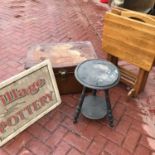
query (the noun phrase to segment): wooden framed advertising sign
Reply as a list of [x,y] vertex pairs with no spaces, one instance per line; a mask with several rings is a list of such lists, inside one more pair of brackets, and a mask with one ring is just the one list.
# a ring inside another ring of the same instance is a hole
[[29,126],[42,117],[61,103],[60,95],[59,94],[54,75],[51,64],[50,64],[49,60],[47,60],[23,72],[18,75],[11,78],[5,81],[0,84],[0,146],[1,146],[14,137]]

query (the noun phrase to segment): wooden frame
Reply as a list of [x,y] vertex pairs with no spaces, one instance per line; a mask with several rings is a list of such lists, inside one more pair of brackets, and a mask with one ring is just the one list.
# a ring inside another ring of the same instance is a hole
[[52,67],[49,60],[47,60],[35,66],[30,69],[23,72],[5,81],[0,84],[0,146],[1,146],[21,132],[56,107],[61,103],[61,99],[59,94]]

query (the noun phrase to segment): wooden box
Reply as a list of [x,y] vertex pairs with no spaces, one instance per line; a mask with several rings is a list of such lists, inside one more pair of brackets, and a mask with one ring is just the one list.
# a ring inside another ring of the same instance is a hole
[[97,58],[96,54],[92,45],[91,42],[87,41],[82,41],[84,42],[79,42],[59,43],[54,43],[43,45],[38,45],[31,47],[27,54],[26,62],[25,65],[25,69],[27,69],[36,64],[37,64],[46,59],[50,59],[50,60],[52,64],[57,83],[60,94],[79,93],[82,91],[82,87],[76,80],[74,76],[74,70],[77,65],[82,62],[88,59],[93,59]]

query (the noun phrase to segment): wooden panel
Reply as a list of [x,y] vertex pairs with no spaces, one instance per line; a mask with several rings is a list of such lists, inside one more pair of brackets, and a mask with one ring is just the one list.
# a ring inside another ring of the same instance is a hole
[[109,13],[107,13],[105,17],[104,31],[103,36],[103,50],[123,60],[125,60],[132,64],[133,64],[145,70],[149,71],[151,68],[154,60],[155,50],[155,46],[154,42],[155,38],[155,27],[149,24],[147,24],[124,17],[115,14]]
[[[148,32],[142,31],[139,27],[139,29],[133,27],[129,25],[127,25],[124,23],[120,23],[116,21],[111,21],[113,20],[106,19],[105,24],[104,31],[105,29],[105,34],[108,34],[109,31],[111,36],[119,38],[119,40],[123,40],[122,39],[128,43],[129,44],[135,45],[136,44],[140,48],[144,48],[149,50],[151,49],[151,51],[149,51],[155,53],[152,49],[154,49],[155,47],[154,40],[155,42],[155,34]],[[117,30],[121,30],[119,31],[119,35],[116,36],[113,34],[118,33]],[[145,46],[141,46],[144,44],[145,44]],[[131,32],[133,33],[130,33]]]
[[[155,20],[155,16],[141,12],[139,12],[127,9],[120,7],[113,7],[111,11],[112,13],[124,16],[128,17],[130,16],[126,14],[131,13],[132,13],[132,17],[133,15],[136,16],[137,14],[141,16],[140,18],[144,19],[147,18],[151,18],[151,20]],[[146,23],[148,21],[147,19]],[[152,24],[149,22],[148,22],[148,23]],[[131,17],[131,14],[130,15]]]
[[122,11],[121,15],[127,17],[131,18],[140,19],[142,21],[146,23],[153,24],[154,26],[155,22],[155,19],[154,19],[149,16],[148,15],[136,12],[128,11]]
[[154,24],[155,20],[154,22],[155,18],[155,16],[151,15],[141,12],[134,11],[120,7],[113,7],[111,11],[112,13],[128,17],[132,17],[135,16],[133,17],[137,16],[137,18],[140,18],[144,20],[142,21],[145,21],[147,23]]

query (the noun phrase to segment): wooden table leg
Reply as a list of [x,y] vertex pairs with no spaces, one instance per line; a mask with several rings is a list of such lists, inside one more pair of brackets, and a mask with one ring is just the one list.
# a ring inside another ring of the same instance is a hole
[[134,88],[135,92],[134,91],[134,96],[137,96],[142,90],[143,92],[148,76],[149,72],[142,69],[140,69],[138,75]]
[[[148,76],[149,72],[142,69],[139,69],[138,77],[136,79],[135,84],[134,84],[132,89],[129,91],[128,96],[131,96],[136,97],[142,90],[143,92]],[[108,54],[108,55],[107,59],[111,62],[117,66],[118,66],[118,58],[112,55]],[[155,62],[154,60],[154,64],[155,66]]]

